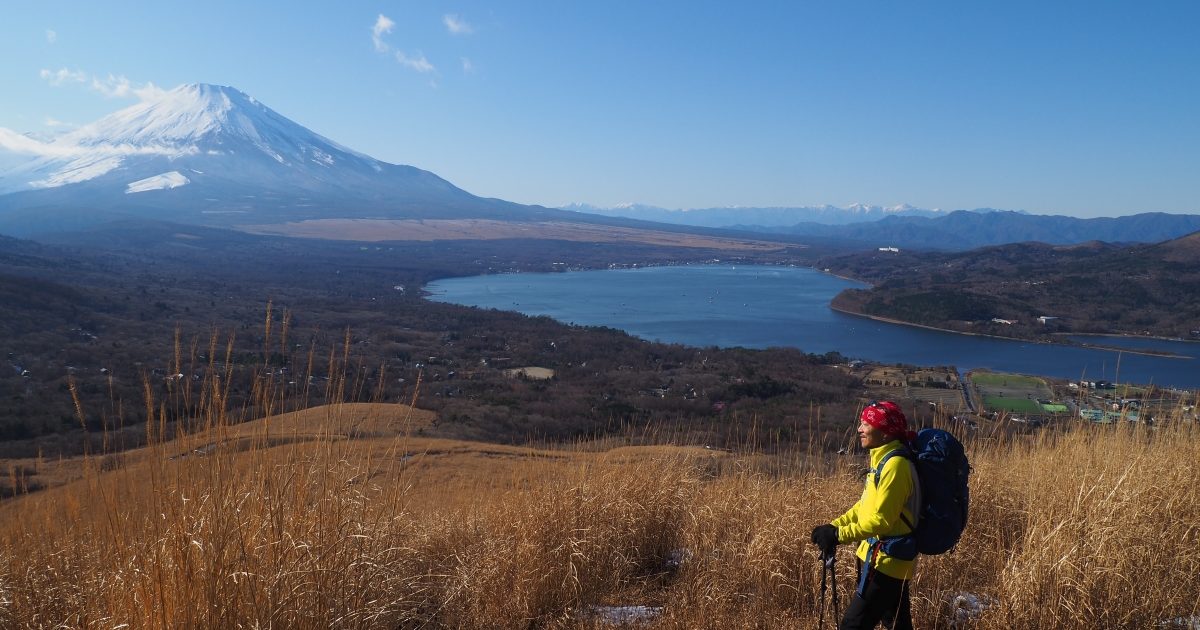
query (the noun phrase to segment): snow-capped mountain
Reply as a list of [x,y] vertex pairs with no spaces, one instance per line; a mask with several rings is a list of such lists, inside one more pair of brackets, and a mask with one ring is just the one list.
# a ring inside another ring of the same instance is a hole
[[434,174],[414,167],[385,163],[345,147],[290,120],[235,88],[191,83],[167,92],[162,98],[136,104],[47,142],[0,128],[0,232],[19,234],[96,223],[117,217],[142,216],[186,223],[229,225],[340,217],[501,217],[518,219],[558,212],[476,197]]

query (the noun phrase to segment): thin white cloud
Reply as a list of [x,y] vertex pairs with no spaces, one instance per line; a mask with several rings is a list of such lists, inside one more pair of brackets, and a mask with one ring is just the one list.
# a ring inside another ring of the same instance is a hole
[[387,53],[390,49],[389,45],[383,41],[383,35],[390,33],[395,26],[395,22],[382,14],[379,14],[377,19],[372,29],[372,41],[376,51],[382,53]]
[[47,42],[52,44],[57,42],[57,32],[51,29],[47,29],[45,32]]
[[419,52],[414,56],[410,56],[401,51],[395,51],[395,58],[397,62],[404,66],[421,73],[427,73],[434,72],[436,69],[426,58],[423,54]]
[[124,98],[135,97],[142,101],[157,99],[165,95],[165,90],[156,86],[151,81],[137,87],[125,76],[115,76],[110,74],[104,80],[94,76],[91,82],[91,88],[109,98]]
[[469,58],[463,57],[461,59],[462,69],[464,73],[473,73],[475,69],[472,62]]
[[6,128],[0,127],[0,149],[14,153],[25,155],[67,158],[74,157],[81,153],[82,149],[77,146],[62,146],[38,140]]
[[396,23],[383,14],[379,14],[372,29],[372,42],[376,51],[382,54],[391,54],[400,65],[423,74],[434,73],[436,69],[421,52],[412,54],[399,50],[395,50],[389,43],[384,40],[384,36],[391,33]]
[[54,71],[46,69],[41,69],[39,74],[41,78],[47,81],[53,86],[60,86],[66,83],[85,83],[87,80],[87,74],[79,70],[71,71],[64,67]]
[[58,120],[52,117],[46,117],[44,124],[45,126],[53,128],[62,127],[73,127],[78,126],[73,123]]
[[196,154],[199,150],[193,145],[161,145],[157,144],[136,146],[128,143],[91,145],[81,146],[71,139],[71,134],[60,137],[54,141],[46,142],[0,126],[0,150],[31,156],[58,158],[72,158],[83,157],[94,159],[132,155],[165,155],[172,156]]
[[105,79],[79,70],[70,70],[66,68],[55,70],[41,69],[39,75],[51,85],[56,87],[68,84],[89,84],[91,89],[109,98],[136,98],[143,101],[155,99],[164,95],[166,91],[150,82],[138,85],[134,83],[126,77],[110,74]]
[[449,32],[456,35],[465,35],[474,33],[474,27],[455,14],[445,14],[443,17],[443,22]]

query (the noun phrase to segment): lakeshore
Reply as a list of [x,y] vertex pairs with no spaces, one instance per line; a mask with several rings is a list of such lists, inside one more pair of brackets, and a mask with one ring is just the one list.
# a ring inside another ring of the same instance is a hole
[[[1015,337],[955,330],[862,313],[836,306],[831,303],[829,309],[848,315],[896,325],[908,326],[952,334],[981,337],[1028,343],[1038,343],[1050,345],[1060,345],[1066,347],[1080,347],[1126,354],[1135,354],[1174,359],[1191,359],[1195,357],[1164,351],[1158,351],[1150,349],[1131,349],[1097,344],[1073,343]],[[1056,333],[1056,335],[1071,336],[1100,336],[1127,339],[1149,339],[1145,337],[1106,333],[1089,333],[1085,334],[1063,333]],[[1182,342],[1186,340],[1157,337],[1156,339],[1167,341]]]
[[817,356],[832,353],[873,363],[923,366],[952,365],[961,370],[979,368],[1076,380],[1084,377],[1189,388],[1200,388],[1200,362],[1175,360],[1200,355],[1200,344],[1173,344],[1170,353],[1155,353],[959,332],[847,312],[830,307],[832,298],[845,289],[862,287],[863,283],[839,278],[810,267],[731,265],[650,266],[636,269],[480,276],[438,280],[426,286],[428,299],[549,317],[570,324],[616,328],[643,339],[697,347],[792,347]]

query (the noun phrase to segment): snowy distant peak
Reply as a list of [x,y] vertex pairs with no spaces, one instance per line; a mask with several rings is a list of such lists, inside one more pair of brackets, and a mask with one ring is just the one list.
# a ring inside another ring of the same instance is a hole
[[[942,214],[941,209],[921,209],[906,203],[893,206],[880,206],[855,203],[847,207],[845,211],[860,213],[893,215],[894,214],[918,214],[922,215],[930,213],[938,214]],[[837,210],[836,206],[830,206],[826,205],[821,208]]]
[[585,213],[602,214],[625,213],[673,213],[684,212],[687,210],[674,210],[666,208],[631,202],[621,203],[608,207],[603,207],[581,202],[576,202],[559,207],[559,209]]

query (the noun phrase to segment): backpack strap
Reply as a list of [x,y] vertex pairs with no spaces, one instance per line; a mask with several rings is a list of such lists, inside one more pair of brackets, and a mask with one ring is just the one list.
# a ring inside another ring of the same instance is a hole
[[872,469],[874,477],[874,483],[877,489],[882,469],[891,458],[895,456],[900,456],[913,462],[914,457],[910,450],[904,445],[885,454],[878,466]]
[[867,540],[869,545],[866,560],[863,562],[856,587],[856,593],[861,597],[865,597],[865,589],[870,578],[870,573],[874,570],[874,566],[882,541],[877,537],[873,536]]
[[[891,458],[895,456],[899,456],[912,462],[916,460],[911,450],[906,446],[901,446],[885,454],[878,466],[872,469],[875,487],[878,488],[880,478],[882,469]],[[915,532],[915,527],[903,513],[903,508],[899,516],[901,520],[910,530],[910,532]]]

